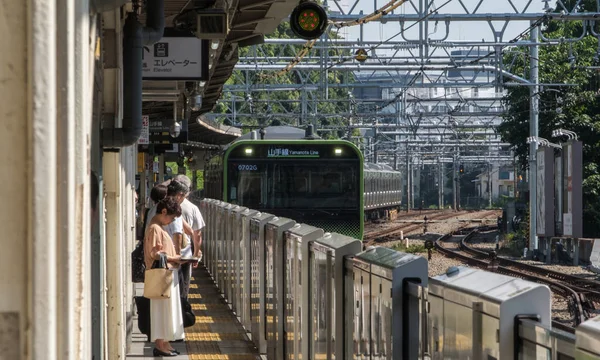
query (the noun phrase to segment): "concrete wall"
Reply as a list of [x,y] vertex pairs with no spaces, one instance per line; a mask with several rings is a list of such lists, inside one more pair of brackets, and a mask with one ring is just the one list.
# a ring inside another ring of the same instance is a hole
[[5,50],[0,51],[0,136],[0,162],[4,169],[0,173],[0,195],[3,200],[0,209],[0,217],[3,221],[0,245],[3,249],[0,253],[0,322],[0,349],[9,352],[3,354],[6,358],[17,359],[25,353],[26,338],[25,333],[25,323],[29,315],[27,306],[28,292],[29,243],[28,239],[29,205],[29,188],[31,181],[31,175],[28,168],[29,148],[28,144],[29,132],[27,74],[28,65],[27,60],[27,1],[0,0],[0,30],[5,34],[9,33],[13,36],[0,36],[0,47]]
[[0,349],[2,357],[8,359],[89,359],[90,349],[89,325],[90,319],[89,274],[89,147],[91,100],[89,63],[95,43],[89,35],[94,26],[90,21],[88,3],[71,0],[0,0],[0,28],[5,35],[0,40],[0,113],[0,162],[3,166],[0,176],[2,205],[0,215],[3,220],[0,259]]

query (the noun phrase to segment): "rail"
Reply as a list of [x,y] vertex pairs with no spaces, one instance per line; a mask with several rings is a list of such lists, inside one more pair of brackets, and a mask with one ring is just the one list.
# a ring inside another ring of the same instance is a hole
[[[552,279],[544,278],[538,275],[525,273],[503,266],[494,264],[493,261],[488,262],[475,257],[476,256],[489,256],[488,254],[479,252],[473,252],[469,253],[464,243],[476,234],[479,228],[464,230],[444,235],[439,238],[435,241],[435,246],[436,250],[445,256],[449,257],[456,258],[468,264],[491,271],[547,285],[555,292],[568,299],[571,305],[570,307],[574,316],[573,322],[575,327],[583,321],[583,311],[580,297],[577,292],[570,287]],[[455,236],[464,236],[460,242],[460,249],[464,251],[469,255],[462,254],[454,250],[446,248],[442,243]],[[572,333],[575,331],[574,327],[565,324],[555,320],[552,321],[553,326],[562,330]],[[465,236],[460,233],[468,232]],[[482,227],[488,229],[491,227]]]

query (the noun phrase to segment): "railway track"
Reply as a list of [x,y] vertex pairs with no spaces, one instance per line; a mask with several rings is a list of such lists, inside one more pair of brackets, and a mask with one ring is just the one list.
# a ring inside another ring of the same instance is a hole
[[[421,224],[401,224],[385,229],[370,232],[364,235],[363,240],[368,246],[375,243],[379,243],[387,241],[387,237],[396,235],[402,231],[407,233],[418,229],[424,226]],[[433,213],[428,216],[428,220],[444,220],[458,215],[468,213],[465,211],[460,211],[458,212],[451,212]]]
[[[589,298],[596,299],[600,295],[598,291],[600,283],[590,280],[576,278],[572,276],[548,270],[535,266],[505,259],[499,259],[489,253],[469,247],[465,244],[481,230],[488,230],[493,227],[480,227],[473,229],[465,229],[440,237],[434,244],[437,251],[445,256],[455,258],[470,265],[507,275],[547,285],[555,293],[567,299],[570,311],[573,316],[573,327],[553,319],[553,326],[564,331],[574,332],[574,328],[589,317],[589,311],[595,307]],[[443,244],[448,242],[458,244],[457,249],[449,249]],[[576,279],[581,286],[573,286],[570,282]],[[551,276],[547,273],[556,273]]]
[[[367,246],[388,241],[388,238],[402,232],[406,233],[423,228],[423,224],[404,224],[401,224],[385,229],[370,232],[365,234],[363,239]],[[463,210],[456,212],[446,212],[434,213],[429,215],[425,214],[428,220],[444,220],[461,215],[462,215],[472,212]],[[482,213],[479,217],[483,218],[497,213],[497,210],[490,210]]]
[[[398,212],[397,218],[393,221],[410,217],[419,216],[430,216],[430,214],[434,214],[442,211],[435,209],[429,209],[421,210],[417,209],[413,209],[409,212],[403,211]],[[373,220],[366,220],[364,225],[369,225],[383,223],[387,222],[390,220],[380,219]]]

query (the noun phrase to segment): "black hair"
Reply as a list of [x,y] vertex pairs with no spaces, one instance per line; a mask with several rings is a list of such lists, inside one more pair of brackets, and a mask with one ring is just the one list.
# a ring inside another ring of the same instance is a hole
[[182,212],[181,213],[181,208],[178,202],[174,199],[170,197],[166,197],[158,202],[156,212],[157,214],[161,213],[163,209],[167,209],[167,215],[176,215],[177,217],[181,216]]
[[164,199],[167,195],[167,186],[160,184],[156,184],[152,189],[150,195],[151,200],[155,202],[153,203],[157,203],[161,200]]

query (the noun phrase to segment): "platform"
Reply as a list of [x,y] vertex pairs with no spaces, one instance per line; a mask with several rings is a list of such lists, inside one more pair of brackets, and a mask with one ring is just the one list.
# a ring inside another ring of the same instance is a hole
[[[178,356],[170,358],[178,360],[255,360],[260,358],[254,345],[248,338],[244,329],[219,293],[213,281],[205,267],[201,265],[193,271],[192,283],[190,287],[189,301],[196,316],[196,325],[186,329],[186,338],[185,343],[174,343],[171,345],[182,353]],[[137,325],[137,314],[134,318],[133,331],[133,343],[126,359],[155,359],[152,355],[153,344],[146,341],[147,337],[139,332]],[[135,292],[143,291],[143,284]]]

